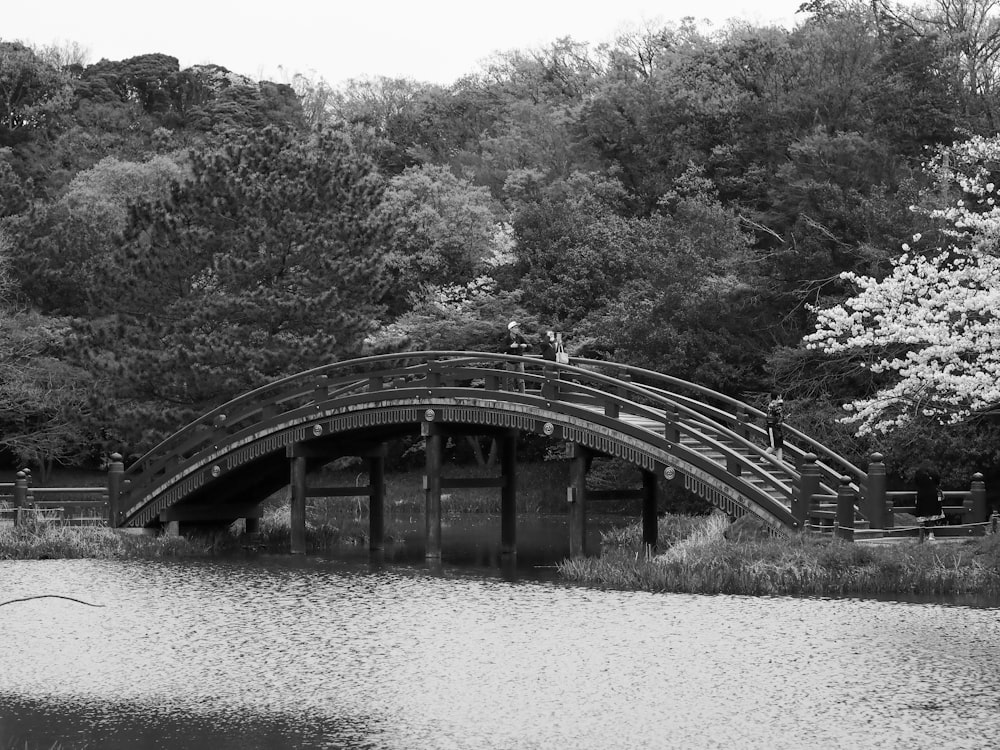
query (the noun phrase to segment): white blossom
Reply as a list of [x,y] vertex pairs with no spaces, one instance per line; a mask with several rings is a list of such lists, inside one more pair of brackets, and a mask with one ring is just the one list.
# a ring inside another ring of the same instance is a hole
[[[944,423],[960,421],[972,413],[1000,404],[1000,235],[1000,211],[989,198],[929,212],[931,217],[951,222],[949,234],[957,243],[926,255],[910,254],[910,246],[902,244],[904,254],[895,260],[888,275],[881,280],[848,272],[840,275],[855,286],[856,293],[839,305],[818,311],[815,331],[804,338],[806,346],[829,353],[864,352],[871,372],[892,375],[887,385],[872,396],[846,404],[844,421],[855,425],[858,434],[888,432],[905,424],[919,413]],[[927,165],[928,170],[958,185],[967,196],[986,196],[996,188],[984,163],[1000,161],[1000,136],[991,139],[976,137],[948,149],[948,160],[940,154]]]

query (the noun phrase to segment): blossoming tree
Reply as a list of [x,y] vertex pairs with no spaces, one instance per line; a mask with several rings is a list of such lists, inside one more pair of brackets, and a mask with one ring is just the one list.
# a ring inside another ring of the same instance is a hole
[[828,309],[818,309],[815,331],[804,338],[807,346],[827,353],[860,355],[879,383],[877,390],[845,405],[849,414],[844,418],[859,435],[889,433],[921,417],[943,424],[957,423],[1000,404],[1000,205],[1000,135],[990,137],[975,137],[941,150],[924,166],[953,197],[955,187],[962,196],[927,212],[930,219],[945,222],[946,246],[920,251],[921,235],[914,235],[914,247],[903,244],[904,254],[893,261],[889,274],[880,279],[845,271],[841,277],[856,287],[855,295]]

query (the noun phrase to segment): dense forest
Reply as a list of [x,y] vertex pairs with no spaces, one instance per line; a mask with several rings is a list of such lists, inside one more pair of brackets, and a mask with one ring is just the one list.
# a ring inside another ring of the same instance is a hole
[[[948,482],[965,484],[974,470],[1000,477],[1000,433],[987,401],[946,413],[897,392],[905,418],[875,426],[844,422],[845,404],[868,403],[906,369],[873,365],[871,347],[806,345],[822,310],[841,305],[867,283],[898,275],[900,258],[976,244],[966,227],[945,209],[971,191],[954,166],[960,162],[985,181],[995,157],[1000,75],[998,0],[941,0],[899,7],[883,1],[812,0],[794,30],[739,23],[708,30],[691,21],[638,28],[600,46],[564,37],[540,49],[503,52],[447,87],[403,79],[254,81],[214,64],[182,68],[165,52],[89,64],[76,46],[40,48],[25,40],[0,40],[0,442],[13,460],[88,466],[112,449],[134,455],[213,405],[267,381],[336,359],[395,349],[496,350],[506,322],[516,317],[527,331],[563,330],[570,352],[652,368],[760,404],[771,389],[784,392],[791,422],[863,464],[875,449],[902,478],[925,456],[941,462]],[[928,345],[912,332],[905,340],[873,342],[896,360]],[[981,303],[973,318],[997,334],[993,310]],[[982,368],[972,350],[960,356]]]

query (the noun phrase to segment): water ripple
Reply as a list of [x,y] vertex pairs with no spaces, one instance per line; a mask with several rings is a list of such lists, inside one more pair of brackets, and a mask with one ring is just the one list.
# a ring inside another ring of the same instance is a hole
[[547,582],[520,583],[411,568],[280,559],[232,562],[13,561],[0,564],[0,598],[57,593],[104,605],[97,609],[53,598],[0,607],[0,746],[26,727],[49,727],[56,739],[86,741],[97,747],[200,748],[330,747],[419,748],[706,748],[986,748],[1000,732],[997,610],[856,600],[689,596],[607,591]]

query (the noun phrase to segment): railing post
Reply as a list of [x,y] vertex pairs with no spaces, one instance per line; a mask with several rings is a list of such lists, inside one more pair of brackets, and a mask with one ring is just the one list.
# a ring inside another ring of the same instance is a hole
[[736,411],[736,417],[739,427],[736,431],[742,438],[749,440],[751,436],[751,432],[749,422],[749,414],[744,406],[740,405]]
[[113,453],[108,468],[107,482],[108,496],[108,515],[107,520],[109,528],[116,528],[119,521],[120,499],[124,469],[122,455],[118,453]]
[[983,474],[977,471],[973,476],[970,488],[972,523],[982,523],[987,521],[987,513],[986,490]]
[[667,441],[677,444],[680,442],[680,431],[678,427],[680,419],[680,413],[679,409],[676,405],[672,405],[671,407],[665,410],[665,419],[664,436]]
[[847,475],[841,477],[837,495],[837,510],[836,517],[837,523],[836,536],[847,541],[853,541],[854,537],[855,513],[856,492],[850,485],[851,478]]
[[19,525],[22,511],[27,505],[27,492],[28,484],[27,475],[24,470],[16,472],[13,494],[14,516],[14,523],[15,527]]
[[884,529],[886,513],[886,472],[882,453],[873,453],[869,461],[865,502],[865,507],[871,529]]
[[816,464],[817,456],[812,453],[808,453],[803,456],[799,474],[799,480],[796,495],[793,502],[792,512],[800,531],[806,529],[809,516],[809,511],[813,501],[813,496],[818,493],[820,484],[819,468]]

